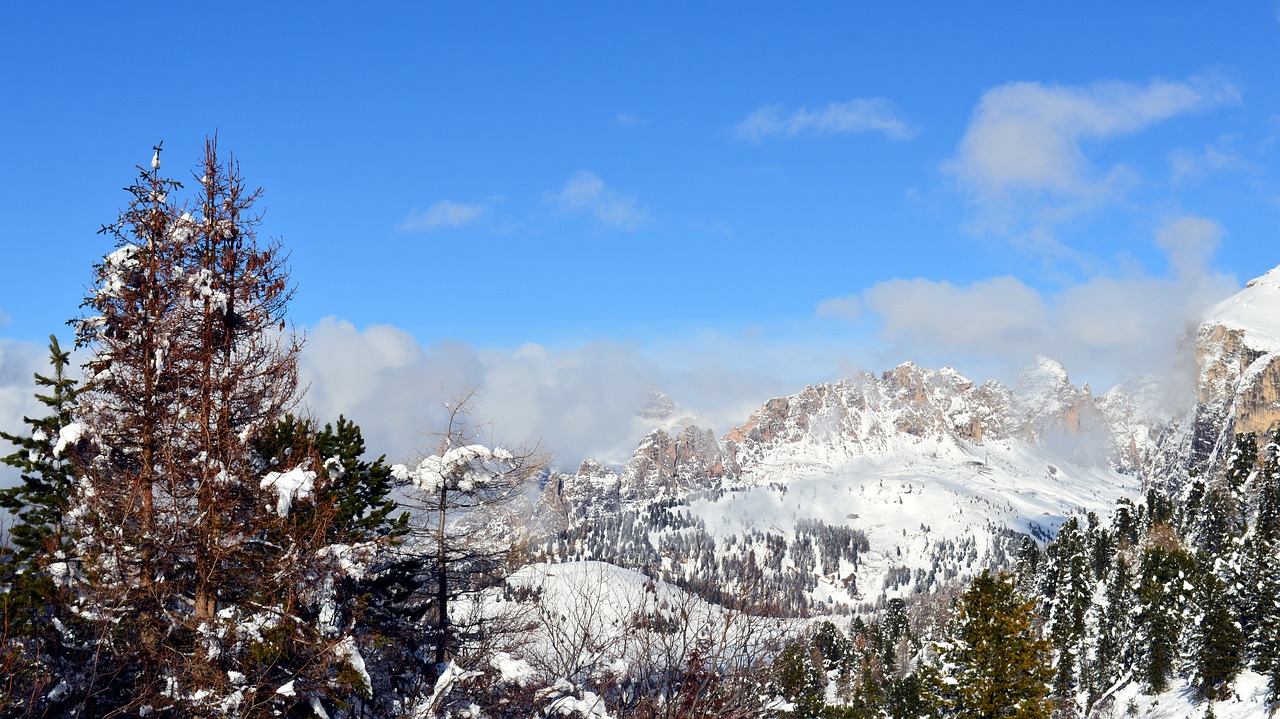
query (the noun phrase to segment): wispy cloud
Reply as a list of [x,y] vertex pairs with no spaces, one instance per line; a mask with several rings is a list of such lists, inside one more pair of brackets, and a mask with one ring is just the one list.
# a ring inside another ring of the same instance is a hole
[[1210,259],[1219,246],[1225,233],[1221,225],[1210,219],[1194,215],[1185,215],[1166,224],[1157,231],[1155,244],[1166,252],[1170,265],[1179,276],[1194,278],[1203,276]]
[[734,238],[734,232],[731,225],[719,217],[692,219],[688,224],[689,229],[700,233],[716,235],[725,238]]
[[488,211],[483,203],[465,203],[448,200],[439,200],[425,210],[414,209],[395,227],[398,232],[427,232],[443,228],[461,227],[472,223],[481,218]]
[[811,110],[806,106],[789,112],[781,105],[770,105],[757,109],[736,126],[735,131],[738,138],[757,143],[772,136],[789,139],[804,135],[821,136],[867,132],[878,132],[894,140],[906,140],[915,136],[919,130],[906,120],[894,104],[884,98],[863,98],[840,103],[831,103],[826,106]]
[[620,112],[614,115],[614,122],[619,125],[630,128],[641,128],[649,125],[649,119],[631,112]]
[[562,212],[574,214],[587,213],[594,217],[600,227],[634,232],[652,220],[648,213],[640,207],[635,197],[609,188],[597,174],[582,169],[570,176],[561,190],[548,195],[548,201]]
[[1201,150],[1193,150],[1182,148],[1172,151],[1169,155],[1169,163],[1171,178],[1174,184],[1180,185],[1197,181],[1216,173],[1251,169],[1252,165],[1242,154],[1232,147],[1233,138],[1225,137],[1214,143],[1206,144]]
[[1100,168],[1089,158],[1089,144],[1137,133],[1173,117],[1239,101],[1240,93],[1236,85],[1219,75],[1203,74],[1181,81],[1154,80],[1144,85],[1107,80],[1084,86],[1049,85],[1036,82],[1013,82],[992,89],[983,94],[953,159],[943,167],[982,212],[980,225],[1003,231],[1020,222],[1044,227],[1098,204],[1122,197],[1135,179],[1133,170],[1120,164]]

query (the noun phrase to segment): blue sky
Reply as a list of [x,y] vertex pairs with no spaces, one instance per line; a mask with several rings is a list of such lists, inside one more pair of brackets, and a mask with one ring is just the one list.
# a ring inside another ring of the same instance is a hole
[[298,290],[291,317],[308,335],[309,404],[323,417],[347,411],[394,457],[412,452],[439,396],[463,384],[481,385],[482,411],[504,436],[539,437],[568,465],[591,453],[617,461],[644,429],[633,413],[652,387],[669,392],[684,415],[724,430],[770,396],[859,370],[882,371],[906,359],[1008,381],[1038,351],[1061,359],[1075,378],[1103,390],[1126,372],[1166,370],[1174,341],[1197,310],[1279,263],[1280,180],[1275,172],[1280,113],[1280,24],[1277,3],[854,3],[772,4],[652,3],[637,9],[602,3],[232,4],[138,3],[113,11],[30,3],[8,9],[0,30],[0,244],[5,252],[0,288],[0,419],[22,416],[24,383],[50,331],[66,338],[93,261],[111,249],[95,231],[125,203],[124,187],[158,140],[165,142],[165,169],[185,178],[210,132],[238,159],[249,182],[264,187],[265,232],[289,246]]

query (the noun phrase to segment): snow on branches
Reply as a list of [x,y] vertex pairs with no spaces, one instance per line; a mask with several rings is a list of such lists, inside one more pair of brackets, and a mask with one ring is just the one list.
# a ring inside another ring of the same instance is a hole
[[433,455],[422,460],[416,468],[410,470],[403,465],[397,465],[392,469],[398,479],[411,481],[422,493],[437,493],[442,488],[466,493],[484,489],[501,481],[520,470],[521,464],[513,453],[503,448],[490,448],[476,443],[447,450],[443,455]]

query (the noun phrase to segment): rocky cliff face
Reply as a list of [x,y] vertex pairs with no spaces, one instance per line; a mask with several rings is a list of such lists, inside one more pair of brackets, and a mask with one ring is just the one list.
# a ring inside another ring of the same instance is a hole
[[1064,367],[1054,360],[1042,356],[1037,358],[1020,375],[1013,397],[1014,435],[1038,442],[1048,435],[1056,433],[1078,435],[1098,426],[1102,419],[1088,384],[1078,388],[1072,384]]
[[1105,417],[1111,432],[1110,457],[1118,471],[1151,479],[1168,478],[1176,484],[1185,476],[1188,456],[1185,445],[1189,444],[1189,413],[1186,407],[1171,402],[1166,384],[1153,376],[1136,376],[1127,379],[1097,399],[1096,407]]
[[727,475],[731,478],[737,476],[737,467],[731,456],[726,456],[712,430],[689,426],[673,437],[663,429],[655,430],[645,437],[623,470],[620,479],[622,497],[626,500],[651,497],[693,490],[716,488]]
[[1202,469],[1217,464],[1230,449],[1232,438],[1238,432],[1256,432],[1260,437],[1274,432],[1280,420],[1280,267],[1250,282],[1242,291],[1211,309],[1197,332],[1194,345],[1198,371],[1197,398],[1190,443],[1193,465]]
[[545,508],[546,519],[554,526],[562,527],[584,521],[593,521],[601,517],[617,512],[620,506],[620,479],[618,473],[590,459],[583,462],[575,474],[554,473],[549,477],[542,496],[542,503]]
[[933,444],[953,444],[959,441],[978,442],[1007,435],[1012,425],[1009,412],[1013,402],[1007,388],[993,381],[979,386],[951,368],[936,370],[925,369],[908,362],[879,376],[865,374],[837,382],[810,386],[793,396],[770,400],[741,426],[731,430],[723,437],[727,453],[733,457],[741,472],[759,477],[768,473],[828,471],[850,457],[891,455],[910,447]]

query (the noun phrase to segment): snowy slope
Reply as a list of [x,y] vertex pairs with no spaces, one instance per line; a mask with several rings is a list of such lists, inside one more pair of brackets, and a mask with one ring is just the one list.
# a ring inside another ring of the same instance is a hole
[[[871,549],[861,555],[855,592],[843,580],[852,567],[821,576],[814,598],[823,603],[843,603],[851,606],[937,587],[941,582],[967,578],[1000,559],[1009,546],[996,546],[1012,532],[1042,538],[1052,536],[1065,518],[1093,511],[1104,518],[1120,497],[1139,497],[1140,481],[1102,465],[1084,466],[1072,464],[1045,447],[1014,439],[977,444],[930,441],[894,455],[850,458],[825,473],[794,477],[782,473],[759,476],[760,482],[729,490],[719,497],[693,501],[690,508],[719,542],[751,528],[779,534],[792,541],[797,520],[810,519],[859,530],[866,534]],[[904,570],[910,571],[911,580],[902,582]]]
[[504,589],[491,592],[483,600],[488,616],[517,617],[526,628],[511,654],[528,662],[546,681],[562,677],[576,684],[607,681],[654,668],[680,666],[697,645],[723,665],[754,661],[799,626],[795,621],[749,616],[707,602],[690,593],[640,573],[603,562],[538,563],[524,567],[506,579]]
[[1249,281],[1241,291],[1208,310],[1203,317],[1203,325],[1218,325],[1231,330],[1240,330],[1244,332],[1245,342],[1249,347],[1269,354],[1280,351],[1280,267],[1276,267],[1262,276]]
[[[1135,682],[1118,691],[1112,702],[1111,714],[1102,716],[1130,716],[1139,719],[1183,719],[1205,717],[1210,707],[1210,702],[1196,700],[1192,688],[1180,687],[1155,696],[1144,695],[1140,690],[1139,684]],[[1232,695],[1229,699],[1212,703],[1212,714],[1219,719],[1269,719],[1274,715],[1268,708],[1266,678],[1252,671],[1244,671],[1236,679]]]

